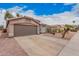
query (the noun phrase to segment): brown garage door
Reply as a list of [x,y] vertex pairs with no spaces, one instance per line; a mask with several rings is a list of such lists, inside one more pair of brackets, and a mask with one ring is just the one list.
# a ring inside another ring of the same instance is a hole
[[36,26],[26,25],[14,25],[14,36],[19,36],[32,35],[37,34],[37,27]]

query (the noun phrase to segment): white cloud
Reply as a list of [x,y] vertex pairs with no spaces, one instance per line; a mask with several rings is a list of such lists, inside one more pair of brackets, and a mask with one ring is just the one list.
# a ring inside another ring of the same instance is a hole
[[48,21],[50,21],[49,24],[72,24],[72,22],[74,19],[75,21],[77,17],[73,14],[69,12],[63,12],[65,13],[56,14],[47,16],[46,20],[48,18],[47,22]]
[[79,4],[75,4],[77,5],[73,6],[72,11],[72,13],[76,15],[77,16],[79,16]]
[[[72,24],[73,19],[74,20],[77,21],[79,17],[76,17],[73,13],[69,12],[66,12],[62,13],[56,15],[52,15],[60,18],[57,18],[60,20],[57,22],[64,24]],[[77,22],[76,24],[78,24]]]
[[23,9],[28,7],[26,6],[21,7],[19,6],[15,6],[15,7],[7,9],[10,13],[16,17],[16,13],[20,13],[23,12]]
[[3,24],[5,25],[4,15],[5,15],[6,10],[4,9],[0,9],[0,25],[4,25]]
[[15,7],[7,9],[9,12],[16,12],[14,13],[22,12],[25,7],[26,9],[26,6],[21,7],[19,6],[15,6]]
[[76,22],[77,25],[79,23],[79,19],[78,21],[79,17],[77,17],[71,12],[65,11],[67,12],[57,14],[47,15],[40,15],[42,16],[35,15],[35,12],[33,10],[29,10],[24,13],[22,14],[30,17],[32,17],[39,20],[43,23],[50,25],[57,24],[73,24],[72,21],[75,20]]
[[6,23],[4,18],[6,11],[7,10],[14,16],[16,16],[16,13],[18,13],[22,12],[24,8],[27,8],[24,6],[22,7],[16,6],[15,7],[7,9],[4,9],[0,8],[0,25],[4,25],[5,27]]
[[23,11],[25,12],[19,14],[26,16],[34,17],[35,15],[33,10],[26,10],[28,11]]
[[79,20],[78,19],[79,17],[77,17],[71,12],[65,11],[67,12],[57,14],[47,15],[43,15],[39,16],[35,15],[33,10],[30,10],[26,11],[25,15],[28,16],[32,17],[39,20],[43,23],[50,25],[57,24],[72,24],[73,19],[74,20],[78,22],[75,23],[78,24]]
[[[39,20],[43,23],[50,24],[48,25],[57,24],[73,24],[72,21],[75,20],[77,22],[74,24],[79,24],[79,17],[75,16],[77,15],[77,12],[79,15],[78,11],[79,13],[79,4],[78,4],[73,7],[71,12],[67,11],[66,11],[62,13],[49,15],[43,15],[39,16],[35,15],[33,10],[29,10],[25,12],[27,13],[24,13],[28,16],[30,16]],[[72,3],[68,4],[66,5],[72,5],[70,4]],[[74,13],[75,13],[75,14],[74,15]]]

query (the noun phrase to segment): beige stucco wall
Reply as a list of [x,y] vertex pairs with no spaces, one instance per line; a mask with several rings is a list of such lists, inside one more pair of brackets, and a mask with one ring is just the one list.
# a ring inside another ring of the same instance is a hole
[[16,20],[18,19],[12,21],[11,20],[9,24],[14,24],[25,23],[30,23],[30,20],[25,21],[27,20],[25,19]]
[[37,34],[40,34],[40,26],[38,26],[37,29]]
[[12,24],[11,23],[8,27],[8,35],[9,37],[13,37],[14,35],[14,25]]
[[31,20],[31,22],[33,25],[37,25],[37,34],[40,34],[40,25],[35,22]]
[[35,25],[39,26],[40,25],[35,22],[31,20],[31,22],[34,26]]

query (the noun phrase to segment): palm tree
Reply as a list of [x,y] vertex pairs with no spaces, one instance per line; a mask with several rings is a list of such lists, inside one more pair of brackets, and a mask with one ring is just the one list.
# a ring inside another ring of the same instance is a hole
[[72,21],[74,25],[75,21],[75,20]]
[[22,16],[18,13],[15,15],[18,17]]
[[[8,12],[10,11],[6,11],[4,18],[6,22],[6,25],[4,26],[7,26],[7,19],[12,18],[13,18],[13,15]],[[5,27],[3,31],[4,33],[7,32],[6,27]]]
[[4,15],[5,20],[11,18],[13,18],[13,15],[8,12],[10,11],[6,11],[5,16]]

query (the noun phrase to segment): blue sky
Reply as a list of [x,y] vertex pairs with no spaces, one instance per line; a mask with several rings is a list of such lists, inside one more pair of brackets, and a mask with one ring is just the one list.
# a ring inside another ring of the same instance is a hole
[[48,15],[60,13],[67,11],[71,11],[72,7],[76,4],[72,4],[66,5],[63,3],[56,3],[58,4],[54,3],[3,3],[1,4],[0,2],[0,8],[2,8],[6,9],[11,8],[16,6],[20,6],[20,7],[24,6],[28,7],[23,10],[29,10],[29,9],[34,11],[36,15],[44,15],[42,14]]
[[10,13],[11,12],[16,18],[16,13],[18,13],[22,15],[29,16],[35,18],[39,20],[43,23],[50,25],[55,24],[72,24],[73,19],[74,20],[77,22],[74,24],[79,24],[79,4],[71,3],[0,3],[0,24],[3,25],[1,24],[6,25],[5,23],[6,23],[4,19],[4,16],[7,9]]

